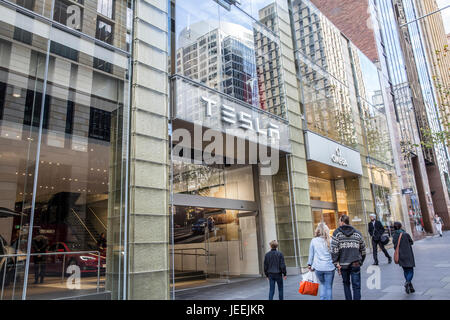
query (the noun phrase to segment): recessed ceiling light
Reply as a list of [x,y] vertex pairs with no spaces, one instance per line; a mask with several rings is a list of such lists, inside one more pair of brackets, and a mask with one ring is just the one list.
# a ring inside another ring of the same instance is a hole
[[16,98],[22,97],[21,96],[21,88],[17,87],[14,87],[13,90],[12,96]]

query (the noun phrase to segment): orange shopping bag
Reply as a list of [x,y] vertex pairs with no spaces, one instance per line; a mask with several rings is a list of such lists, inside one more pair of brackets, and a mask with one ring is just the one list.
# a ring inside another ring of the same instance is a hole
[[317,296],[319,285],[315,279],[315,275],[313,272],[309,271],[308,273],[303,279],[300,283],[299,292],[300,294]]

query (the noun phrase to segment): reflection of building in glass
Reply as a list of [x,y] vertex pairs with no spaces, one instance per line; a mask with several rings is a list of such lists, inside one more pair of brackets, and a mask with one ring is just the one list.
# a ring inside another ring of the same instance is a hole
[[355,101],[351,102],[349,84],[352,76],[348,51],[346,40],[342,37],[340,32],[308,1],[298,0],[293,2],[294,29],[296,34],[297,48],[297,57],[300,62],[300,68],[304,105],[308,127],[311,130],[350,146],[356,146],[356,130],[354,107]]
[[[17,269],[17,275],[12,286],[2,287],[3,298],[19,299],[25,286],[27,296],[45,298],[39,288],[27,287],[24,277],[34,278],[36,239],[45,237],[47,241],[46,253],[61,252],[58,257],[49,255],[42,260],[44,285],[54,281],[54,274],[65,276],[68,265],[78,266],[87,279],[96,279],[98,274],[110,288],[115,267],[121,258],[99,245],[100,234],[104,234],[110,245],[121,237],[121,226],[110,222],[120,206],[121,155],[122,147],[122,121],[127,121],[123,114],[126,103],[128,58],[125,41],[128,31],[126,17],[130,7],[126,1],[55,1],[53,13],[48,1],[31,1],[16,1],[18,8],[6,3],[0,6],[3,16],[12,16],[14,24],[4,19],[0,19],[0,65],[0,153],[0,234],[9,247],[16,243],[20,252],[31,255],[22,259],[29,262],[29,268]],[[63,296],[69,294],[68,288],[61,286]],[[92,256],[93,251],[101,251],[99,256]],[[107,263],[109,276],[104,275]],[[51,16],[61,26],[50,21]],[[31,11],[24,13],[21,6]]]
[[[254,34],[256,55],[258,84],[258,90],[261,108],[279,116],[286,117],[286,112],[284,104],[284,94],[281,76],[280,50],[278,41],[275,40],[275,35],[268,32],[260,32],[260,24],[254,23]],[[269,29],[275,32],[279,32],[276,22],[276,11],[277,6],[273,3],[259,10],[259,23],[263,24]]]
[[205,26],[206,22],[200,22],[190,26],[181,31],[179,39],[180,47],[176,52],[177,58],[177,65],[176,72],[180,74],[200,82],[208,86],[221,91],[249,104],[257,106],[255,82],[256,82],[255,53],[251,39],[252,33],[243,27],[229,23],[220,22],[220,27],[204,34]]

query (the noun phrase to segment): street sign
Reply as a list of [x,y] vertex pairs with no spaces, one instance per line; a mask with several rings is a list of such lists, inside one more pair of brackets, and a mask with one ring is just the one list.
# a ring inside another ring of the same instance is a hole
[[407,189],[402,189],[402,194],[412,194],[414,192],[412,188],[405,188]]

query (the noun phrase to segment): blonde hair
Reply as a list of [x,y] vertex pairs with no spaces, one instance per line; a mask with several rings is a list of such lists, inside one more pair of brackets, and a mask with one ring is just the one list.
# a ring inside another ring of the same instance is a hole
[[278,243],[277,240],[272,240],[269,244],[272,249],[276,249],[278,247]]
[[315,231],[315,237],[320,237],[324,239],[329,249],[330,249],[330,242],[331,238],[330,235],[330,231],[326,224],[324,222],[320,222],[317,227]]

